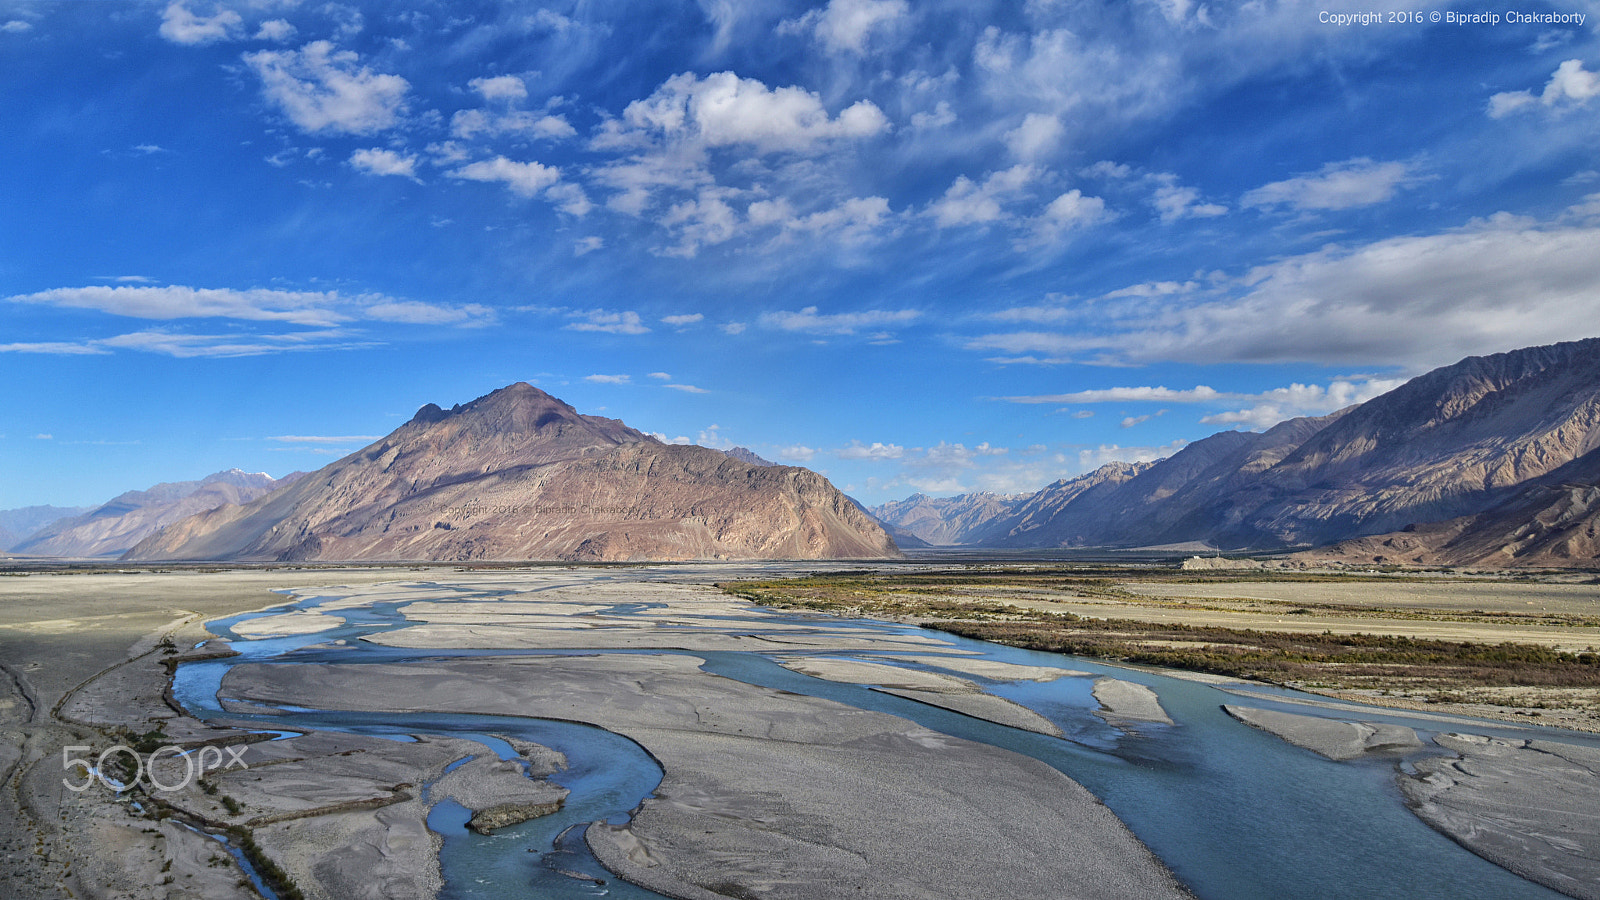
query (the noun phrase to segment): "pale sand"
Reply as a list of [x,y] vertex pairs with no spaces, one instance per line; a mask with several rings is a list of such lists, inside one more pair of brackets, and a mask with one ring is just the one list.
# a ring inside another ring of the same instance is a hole
[[904,660],[951,670],[999,681],[1033,681],[1046,682],[1069,676],[1085,676],[1091,673],[1061,668],[1015,664],[985,659],[954,656],[908,654],[882,658]]
[[1401,778],[1401,786],[1413,811],[1426,822],[1474,852],[1518,874],[1571,896],[1591,900],[1600,899],[1600,750],[1547,741],[1514,741],[1463,734],[1437,735],[1434,742],[1460,756],[1425,759],[1414,764],[1419,776]]
[[1106,677],[1096,678],[1093,688],[1093,694],[1102,707],[1097,713],[1110,724],[1130,722],[1145,722],[1171,725],[1173,722],[1162,707],[1155,692],[1146,686],[1131,682]]
[[874,687],[874,690],[938,707],[997,724],[1061,738],[1063,732],[1059,727],[1034,711],[1009,699],[981,693],[955,693],[910,689]]
[[314,633],[345,625],[344,619],[312,611],[298,611],[249,620],[238,624],[232,630],[245,639],[257,639]]
[[1222,709],[1235,719],[1284,739],[1290,743],[1336,761],[1348,760],[1371,754],[1405,753],[1420,748],[1422,744],[1413,729],[1398,724],[1351,722],[1225,704]]
[[1060,728],[1041,715],[1013,701],[986,693],[976,683],[954,676],[856,660],[804,658],[782,661],[785,667],[801,673],[834,681],[869,685],[882,692],[957,712],[990,722],[1058,737],[1062,735]]
[[783,667],[811,676],[839,682],[873,685],[889,688],[950,693],[979,693],[980,689],[972,682],[954,676],[850,659],[814,658],[781,660]]
[[[1180,897],[1186,895],[1154,857],[1088,792],[1055,770],[1028,757],[930,732],[902,719],[708,675],[688,656],[547,657],[357,666],[236,666],[226,683],[229,693],[258,701],[379,710],[460,710],[542,716],[590,722],[631,737],[649,749],[665,768],[664,782],[625,828],[591,827],[589,841],[606,865],[641,883],[684,897],[702,891],[758,893],[774,899],[885,896],[994,897]],[[401,698],[393,687],[403,679],[408,689]]]

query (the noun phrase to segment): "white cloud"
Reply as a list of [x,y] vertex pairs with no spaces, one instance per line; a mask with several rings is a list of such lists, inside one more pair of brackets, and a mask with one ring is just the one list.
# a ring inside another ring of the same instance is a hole
[[29,32],[33,27],[31,23],[21,20],[9,20],[0,25],[0,33],[11,33],[15,34]]
[[297,51],[261,51],[245,54],[243,58],[260,78],[266,98],[280,107],[293,123],[307,133],[329,132],[363,135],[382,131],[395,126],[404,110],[409,83],[398,75],[376,73],[360,63],[354,52],[337,50],[330,41],[313,41]]
[[1536,101],[1548,109],[1561,110],[1583,105],[1600,93],[1600,73],[1586,71],[1581,60],[1569,59],[1560,64],[1547,83],[1543,91],[1537,98],[1528,90],[1497,93],[1490,98],[1487,110],[1489,117],[1498,119],[1518,111],[1532,108]]
[[489,160],[481,160],[453,170],[448,173],[453,178],[485,182],[504,182],[513,193],[528,199],[556,183],[560,178],[559,169],[536,162],[516,162],[501,155]]
[[[660,318],[664,324],[676,327],[680,327],[698,323],[704,319],[704,315],[699,313],[689,314],[671,315]],[[660,373],[655,374],[668,378]]]
[[867,41],[873,32],[886,30],[910,15],[910,7],[906,0],[830,0],[825,8],[812,10],[799,18],[782,22],[778,27],[778,33],[811,33],[829,52],[861,54],[865,52]]
[[1166,445],[1125,447],[1115,444],[1103,444],[1095,448],[1079,450],[1078,455],[1078,474],[1090,472],[1110,462],[1150,462],[1171,456],[1187,445],[1188,441],[1180,439]]
[[554,204],[559,211],[581,219],[594,208],[582,186],[568,182],[561,182],[546,189],[545,197]]
[[1006,145],[1014,156],[1025,161],[1033,161],[1049,155],[1055,151],[1065,134],[1065,129],[1057,116],[1038,113],[1028,113],[1020,125],[1005,134]]
[[493,324],[497,317],[494,309],[480,304],[467,304],[456,306],[432,304],[416,301],[388,301],[365,306],[363,312],[366,317],[374,320],[408,324],[457,325],[480,327]]
[[605,246],[604,239],[599,236],[585,236],[574,243],[574,256],[583,256],[595,251],[601,249]]
[[1078,404],[1126,402],[1210,403],[1240,395],[1224,394],[1204,385],[1189,389],[1171,389],[1163,386],[1151,387],[1117,387],[1048,395],[1012,396],[1000,398],[1014,403],[1037,404],[1047,403],[1058,404]]
[[1200,192],[1196,188],[1177,184],[1174,175],[1153,176],[1162,183],[1154,192],[1151,202],[1156,208],[1163,224],[1191,218],[1210,218],[1225,215],[1228,208],[1219,204],[1203,202],[1200,198]]
[[747,146],[763,152],[812,152],[827,141],[869,138],[888,130],[889,122],[878,107],[866,99],[857,102],[831,117],[817,94],[794,86],[769,89],[763,82],[726,71],[701,77],[688,72],[670,77],[648,98],[631,102],[624,111],[623,122],[639,132],[692,142],[705,147]]
[[416,155],[403,155],[392,150],[376,148],[354,150],[349,161],[354,168],[377,176],[399,176],[418,181],[415,170],[417,159]]
[[1246,207],[1287,206],[1297,210],[1339,210],[1376,204],[1391,199],[1398,190],[1415,183],[1418,179],[1409,164],[1401,162],[1379,163],[1364,157],[1341,162],[1325,164],[1319,171],[1267,184],[1246,193],[1240,201]]
[[529,95],[523,79],[514,75],[503,75],[501,76],[475,78],[468,82],[469,87],[476,91],[487,101],[512,100],[524,99]]
[[375,435],[322,436],[292,435],[284,435],[282,436],[269,436],[267,440],[286,443],[309,443],[318,444],[341,443],[365,443],[378,440],[383,436]]
[[665,384],[663,387],[693,394],[705,394],[710,392],[707,390],[693,385],[683,384]]
[[660,224],[674,233],[678,240],[678,245],[661,250],[661,255],[694,258],[702,246],[720,244],[734,237],[738,230],[739,215],[723,198],[724,191],[705,187],[696,198],[674,204],[661,219]]
[[369,348],[374,343],[348,340],[338,331],[330,331],[259,335],[208,335],[182,334],[147,330],[89,342],[95,346],[161,354],[179,358],[231,358],[264,355],[284,352],[341,350]]
[[939,100],[932,112],[922,112],[914,113],[909,120],[913,129],[924,130],[945,127],[955,123],[957,118],[948,101]]
[[817,307],[813,306],[796,311],[778,311],[761,314],[758,321],[765,328],[794,332],[830,335],[851,335],[864,328],[909,324],[921,315],[921,311],[911,310],[885,311],[881,310],[870,310],[854,313],[820,314]]
[[248,290],[204,289],[180,286],[151,287],[139,286],[90,286],[79,288],[62,288],[6,298],[11,302],[97,310],[115,315],[148,319],[169,319],[218,317],[250,320],[287,322],[301,325],[326,326],[348,321],[350,316],[333,310],[349,301],[335,292],[303,292],[257,289]]
[[557,114],[538,113],[516,110],[495,114],[476,109],[456,111],[451,118],[451,136],[463,140],[471,140],[480,136],[495,137],[505,135],[519,135],[548,140],[559,140],[575,136],[577,131],[564,116]]
[[850,198],[833,207],[801,216],[794,214],[791,204],[781,198],[775,201],[755,201],[746,210],[747,221],[754,226],[779,225],[785,237],[802,234],[814,237],[824,237],[846,247],[857,247],[871,242],[881,235],[892,219],[892,214],[886,197]]
[[112,352],[101,347],[90,344],[67,342],[18,342],[14,343],[0,344],[0,352],[45,354],[46,355],[103,355]]
[[720,326],[722,331],[726,334],[731,336],[743,333],[748,327],[744,322],[728,322]]
[[785,459],[800,462],[808,462],[819,452],[814,448],[803,445],[792,445],[778,448],[774,454],[779,459]]
[[1040,215],[1031,220],[1030,226],[1031,232],[1026,238],[1017,240],[1017,248],[1022,249],[1059,244],[1068,233],[1109,218],[1104,201],[1100,197],[1086,196],[1078,189],[1074,188],[1051,201]]
[[224,9],[207,18],[195,14],[180,0],[176,0],[165,8],[159,32],[163,38],[174,43],[191,46],[208,44],[237,38],[243,18],[233,10]]
[[668,373],[664,372],[654,372],[648,373],[647,377],[660,380],[670,381],[672,376]]
[[1040,176],[1040,170],[1030,165],[1019,164],[1008,169],[990,173],[981,184],[959,175],[940,199],[931,203],[928,210],[940,228],[994,222],[1008,217],[1001,204],[1023,197],[1026,187]]
[[895,460],[903,458],[906,452],[904,446],[874,442],[870,445],[865,445],[854,439],[849,446],[836,450],[835,454],[839,459],[884,460]]
[[296,28],[290,23],[283,19],[276,19],[262,22],[254,36],[254,40],[262,40],[278,42],[285,42],[293,38],[296,33]]
[[[1083,404],[1145,402],[1217,405],[1241,403],[1255,404],[1248,408],[1207,415],[1198,420],[1203,424],[1246,425],[1252,428],[1265,428],[1297,416],[1319,416],[1371,399],[1404,383],[1404,378],[1340,377],[1325,386],[1298,383],[1257,393],[1221,392],[1204,385],[1189,389],[1172,389],[1162,386],[1119,387],[1050,395],[1004,397],[1007,401],[1026,404],[1063,403]],[[1164,409],[1147,415],[1129,416],[1121,420],[1121,427],[1128,428],[1165,413]],[[1093,414],[1081,410],[1074,417],[1086,417]]]
[[720,433],[720,425],[712,424],[700,431],[697,436],[695,443],[701,446],[724,450],[732,449],[734,444]]
[[631,377],[625,374],[619,375],[594,374],[585,377],[585,381],[596,383],[616,385],[625,385],[631,383]]
[[1258,396],[1259,404],[1250,408],[1209,415],[1200,419],[1201,424],[1241,424],[1254,429],[1264,429],[1294,417],[1323,415],[1376,397],[1403,384],[1405,379],[1368,378],[1363,380],[1338,379],[1325,386],[1294,383],[1286,388],[1273,389]]
[[578,319],[563,327],[568,330],[625,334],[642,334],[651,331],[643,323],[639,314],[633,311],[611,312],[599,309],[567,313],[568,318]]
[[981,335],[967,342],[968,349],[1066,357],[1100,354],[1115,362],[1313,362],[1344,365],[1398,365],[1413,368],[1451,363],[1464,357],[1600,334],[1600,268],[1594,264],[1594,248],[1600,245],[1600,223],[1540,223],[1500,214],[1455,230],[1429,235],[1408,235],[1352,246],[1333,246],[1259,266],[1238,277],[1214,280],[1183,298],[1103,297],[1085,310],[1082,329],[1057,332],[1036,331]]

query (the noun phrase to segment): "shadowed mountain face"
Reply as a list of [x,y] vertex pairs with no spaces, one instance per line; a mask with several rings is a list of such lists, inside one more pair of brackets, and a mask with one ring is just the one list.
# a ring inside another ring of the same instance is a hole
[[1288,420],[1263,433],[1224,432],[1196,442],[1159,463],[1104,468],[1081,478],[1056,482],[980,528],[967,530],[963,544],[1002,547],[1137,547],[1202,542],[1229,549],[1280,549],[1396,532],[1414,524],[1454,520],[1453,553],[1478,554],[1502,532],[1544,547],[1528,535],[1531,522],[1562,522],[1561,553],[1583,555],[1583,530],[1594,523],[1590,510],[1600,463],[1589,459],[1600,447],[1600,338],[1467,359],[1425,374],[1378,398],[1325,417]]
[[539,389],[520,382],[448,411],[431,404],[387,437],[310,475],[289,488],[242,507],[226,507],[179,522],[131,549],[127,559],[306,560],[495,560],[556,559],[601,561],[752,558],[844,558],[898,556],[898,551],[883,530],[820,475],[803,468],[755,465],[706,447],[666,445],[616,420],[584,415]]
[[126,492],[102,505],[77,516],[56,520],[17,544],[13,549],[19,555],[70,557],[117,556],[166,525],[198,513],[229,504],[244,504],[268,493],[300,476],[298,472],[277,480],[263,473],[248,473],[232,469],[208,476],[202,480],[158,484],[147,490]]
[[1600,450],[1593,451],[1512,493],[1508,500],[1480,513],[1438,522],[1415,525],[1398,532],[1356,538],[1295,556],[1311,563],[1332,561],[1366,565],[1402,564],[1460,566],[1593,567],[1600,559]]

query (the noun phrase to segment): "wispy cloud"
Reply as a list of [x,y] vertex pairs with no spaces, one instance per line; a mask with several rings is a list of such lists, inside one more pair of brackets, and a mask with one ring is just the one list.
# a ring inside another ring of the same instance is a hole
[[764,327],[775,330],[826,335],[851,335],[863,329],[909,324],[922,316],[919,310],[868,310],[859,312],[828,314],[820,313],[818,307],[812,306],[796,311],[779,311],[762,314],[757,321]]
[[575,320],[564,326],[568,330],[636,335],[648,333],[651,329],[643,324],[642,318],[637,312],[631,311],[614,312],[598,309],[570,312],[566,314]]
[[1297,210],[1339,210],[1376,204],[1390,200],[1400,189],[1416,183],[1419,179],[1412,165],[1402,162],[1379,162],[1363,157],[1342,162],[1325,164],[1319,171],[1267,184],[1246,193],[1241,201],[1244,206],[1267,208],[1282,206]]

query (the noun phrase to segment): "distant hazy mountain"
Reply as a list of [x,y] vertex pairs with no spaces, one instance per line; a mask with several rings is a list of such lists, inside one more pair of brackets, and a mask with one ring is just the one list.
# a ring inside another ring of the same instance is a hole
[[932,546],[949,546],[969,543],[969,537],[995,520],[1007,516],[1028,494],[1015,497],[980,492],[964,494],[948,498],[935,498],[919,493],[904,500],[887,503],[868,510],[879,520]]
[[446,411],[430,403],[391,435],[244,507],[223,507],[174,524],[131,549],[127,559],[360,560],[815,558],[896,556],[899,552],[884,531],[823,477],[804,468],[754,465],[710,448],[665,444],[616,420],[586,415],[531,385],[518,383]]
[[44,505],[0,511],[0,550],[9,550],[37,531],[61,519],[73,517],[88,511],[93,507],[59,507]]
[[82,557],[119,555],[146,537],[168,524],[223,505],[247,503],[299,477],[303,473],[295,473],[277,481],[264,473],[246,473],[236,468],[213,474],[201,480],[158,484],[146,490],[127,492],[98,507],[76,516],[57,520],[17,544],[13,549],[19,555]]
[[1600,448],[1600,338],[1467,359],[1421,376],[1382,396],[1328,416],[1287,420],[1264,433],[1224,432],[1191,444],[1171,457],[1152,464],[1104,468],[1081,478],[1055,483],[1017,505],[1012,513],[966,533],[965,543],[1001,547],[1130,547],[1202,542],[1229,549],[1285,549],[1395,532],[1417,524],[1456,520],[1449,553],[1470,555],[1506,533],[1540,546],[1552,541],[1579,555],[1586,539],[1564,532],[1562,537],[1529,538],[1534,523],[1558,520],[1582,531],[1600,462],[1588,458]]

